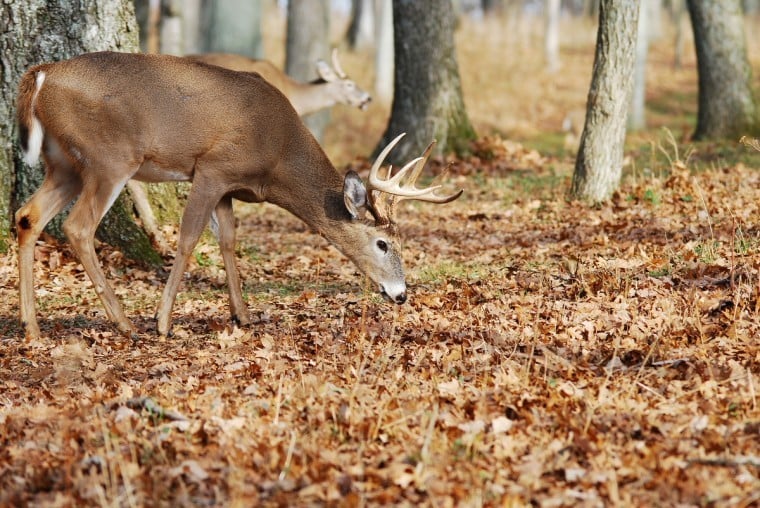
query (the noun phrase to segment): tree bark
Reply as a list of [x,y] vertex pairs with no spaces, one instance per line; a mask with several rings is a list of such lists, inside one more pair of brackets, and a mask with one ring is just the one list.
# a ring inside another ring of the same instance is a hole
[[757,111],[751,88],[751,72],[747,55],[741,0],[687,0],[692,23],[698,63],[699,99],[697,124],[694,139],[738,138],[744,134],[752,133],[757,127]]
[[621,2],[614,0],[600,0],[599,5],[599,22],[592,79],[588,96],[586,117],[575,166],[570,196],[591,202],[599,202],[608,199],[619,185],[621,177],[627,114],[630,100],[639,8],[639,2]]
[[[132,52],[138,50],[138,34],[132,2],[124,0],[73,0],[66,2],[43,0],[19,0],[0,4],[0,55],[3,79],[0,83],[0,244],[7,245],[10,235],[11,213],[31,196],[44,178],[43,166],[29,167],[22,162],[18,145],[15,121],[15,100],[19,79],[28,67],[37,63],[64,59],[89,51],[112,50]],[[128,257],[155,265],[160,264],[161,260],[144,231],[135,224],[132,215],[132,202],[122,193],[98,230],[98,237],[121,249]],[[47,231],[62,239],[61,226],[63,218],[61,213],[49,226]]]
[[[322,59],[330,61],[329,34],[329,2],[309,0],[290,0],[288,4],[287,13],[286,57],[285,70],[288,75],[300,82],[307,82],[317,78],[316,65],[317,60]],[[322,141],[324,130],[330,119],[329,109],[304,116],[303,120],[317,140]]]
[[436,153],[455,152],[461,154],[467,152],[471,140],[475,138],[475,132],[468,118],[464,103],[453,38],[455,15],[450,0],[443,2],[432,0],[393,0],[394,51],[395,55],[394,84],[394,97],[389,124],[376,150],[375,155],[400,133],[407,132],[407,137],[389,156],[389,161],[396,162],[410,159],[422,153],[432,139],[437,139]]

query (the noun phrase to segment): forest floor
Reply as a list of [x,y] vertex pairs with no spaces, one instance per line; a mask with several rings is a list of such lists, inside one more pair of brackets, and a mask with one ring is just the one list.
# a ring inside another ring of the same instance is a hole
[[[537,50],[504,51],[509,41],[485,39],[490,31],[467,23],[459,31],[460,59],[466,95],[482,78],[493,84],[466,98],[472,119],[482,136],[469,157],[432,160],[429,175],[450,167],[449,187],[465,189],[461,199],[443,206],[405,202],[399,213],[410,299],[403,307],[383,302],[346,259],[296,219],[272,205],[238,206],[239,263],[253,324],[243,329],[229,327],[223,262],[210,236],[199,244],[175,306],[173,338],[158,338],[153,317],[167,273],[142,269],[105,244],[97,249],[107,275],[140,332],[138,341],[123,339],[110,325],[86,275],[68,247],[47,239],[37,248],[36,283],[42,339],[25,341],[18,324],[16,253],[11,250],[0,267],[0,506],[28,504],[54,506],[324,505],[477,506],[757,506],[760,497],[760,153],[736,143],[690,144],[696,93],[693,54],[682,70],[672,71],[667,50],[653,50],[651,130],[630,137],[625,182],[609,203],[591,208],[565,199],[572,170],[572,144],[561,128],[563,117],[584,104],[593,56],[593,31],[563,49],[563,79],[541,73]],[[328,132],[326,147],[340,167],[367,168],[366,160],[345,154],[368,154],[384,129],[382,109],[361,113],[335,107],[337,128]],[[345,51],[349,74],[361,59]],[[476,61],[474,54],[489,55],[493,62]]]

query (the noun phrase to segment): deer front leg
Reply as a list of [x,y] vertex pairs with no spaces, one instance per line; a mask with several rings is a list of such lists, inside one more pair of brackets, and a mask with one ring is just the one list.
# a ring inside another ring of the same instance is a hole
[[250,322],[247,307],[242,296],[242,287],[236,262],[235,251],[236,234],[235,229],[235,221],[232,204],[232,199],[226,195],[217,205],[214,212],[218,228],[216,232],[226,272],[231,314],[232,321],[240,325],[246,325]]
[[208,196],[209,189],[213,189],[214,185],[210,182],[204,182],[200,177],[196,177],[190,191],[181,221],[178,246],[173,265],[159,304],[157,315],[157,331],[162,336],[168,336],[171,325],[171,311],[189,258],[203,230],[209,222],[213,208],[218,201],[218,196],[214,198]]
[[27,203],[16,212],[15,219],[19,250],[18,258],[20,300],[19,307],[21,323],[27,338],[37,338],[41,335],[36,317],[36,309],[34,291],[34,250],[37,239],[50,220],[56,215],[79,193],[81,188],[78,179],[71,174],[56,181],[54,175],[59,175],[64,172],[62,168],[54,173],[48,173],[40,188],[33,195]]
[[95,291],[104,306],[107,315],[111,321],[115,323],[122,334],[128,337],[136,337],[136,330],[126,315],[115,293],[108,283],[96,255],[94,244],[94,236],[98,225],[120,193],[129,177],[123,178],[112,182],[96,178],[93,173],[89,173],[90,179],[86,181],[81,195],[72,208],[69,216],[64,223],[63,229],[92,283]]

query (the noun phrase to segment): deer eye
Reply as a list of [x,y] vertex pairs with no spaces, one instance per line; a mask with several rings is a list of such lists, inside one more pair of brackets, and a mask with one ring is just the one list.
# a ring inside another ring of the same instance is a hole
[[379,249],[384,253],[387,253],[388,249],[388,245],[386,241],[382,240],[377,240],[376,244]]

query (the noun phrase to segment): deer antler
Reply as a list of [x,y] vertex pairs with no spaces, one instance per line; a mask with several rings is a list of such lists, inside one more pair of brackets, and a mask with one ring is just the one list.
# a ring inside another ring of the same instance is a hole
[[[380,179],[379,171],[387,155],[406,133],[402,133],[389,143],[381,152],[370,169],[367,186],[369,193],[371,207],[374,211],[377,222],[383,224],[393,224],[393,214],[396,203],[405,199],[411,199],[442,204],[450,202],[456,199],[462,194],[463,190],[447,196],[438,195],[436,191],[441,188],[441,184],[421,189],[416,187],[416,182],[420,175],[435,144],[435,140],[431,142],[421,157],[415,158],[400,169],[396,174],[392,176],[392,168],[389,164],[386,179]],[[384,200],[382,194],[387,194]]]
[[338,52],[337,48],[333,48],[331,55],[332,59],[332,64],[335,72],[339,78],[343,79],[347,79],[347,74],[343,70],[338,59]]

